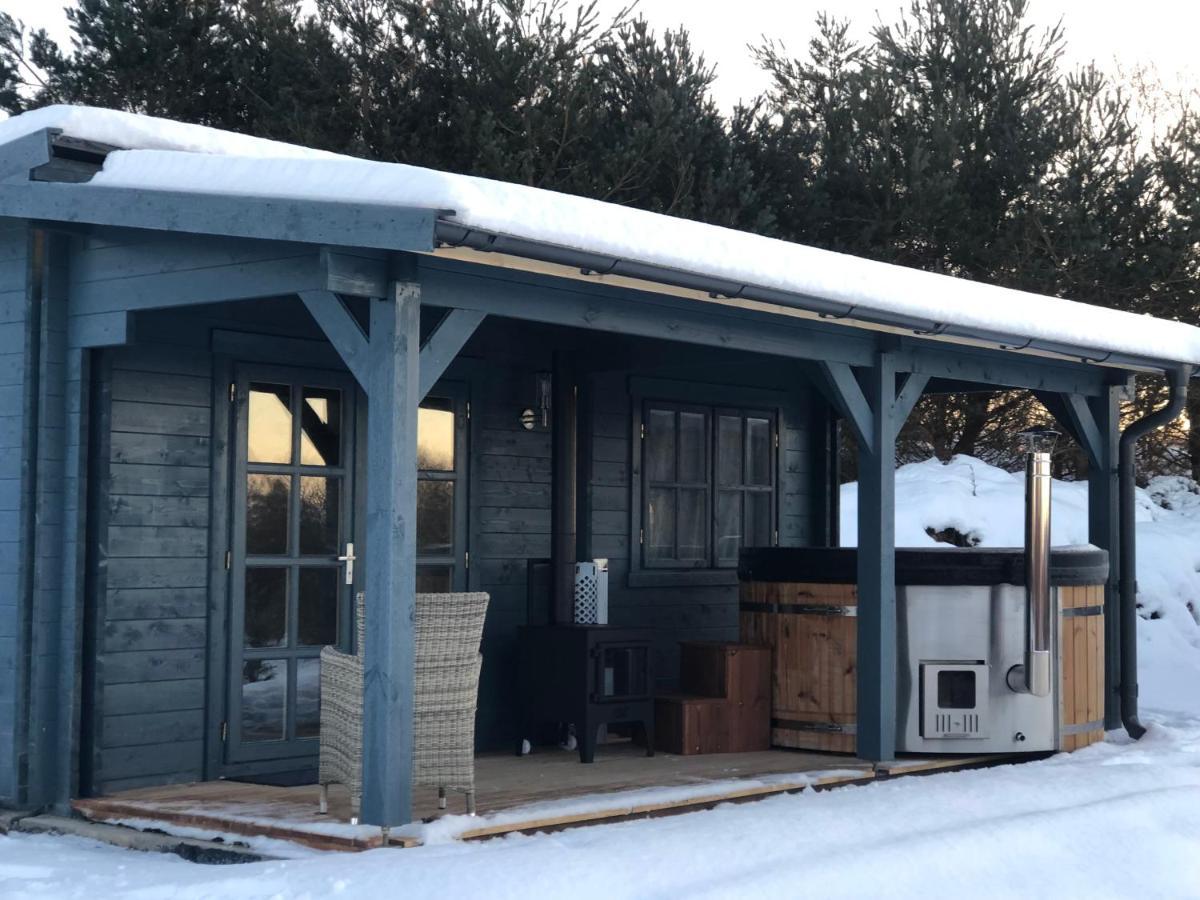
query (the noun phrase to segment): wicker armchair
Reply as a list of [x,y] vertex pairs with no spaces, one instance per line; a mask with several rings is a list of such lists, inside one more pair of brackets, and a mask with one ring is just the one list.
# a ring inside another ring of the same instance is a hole
[[[438,787],[440,808],[446,808],[446,790],[465,792],[467,812],[474,815],[474,725],[482,655],[478,654],[489,595],[482,593],[416,594],[413,784]],[[364,672],[362,654],[365,643],[365,616],[363,594],[359,593],[356,606],[356,656],[326,646],[321,652],[321,727],[319,773],[321,813],[327,812],[327,788],[332,782],[346,785],[350,791],[352,817],[358,819],[362,794],[362,729]]]

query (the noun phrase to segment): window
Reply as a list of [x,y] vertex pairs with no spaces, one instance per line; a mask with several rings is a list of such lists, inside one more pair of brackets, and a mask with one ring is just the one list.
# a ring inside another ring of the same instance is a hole
[[465,558],[460,524],[465,520],[463,486],[464,429],[463,400],[451,396],[431,397],[421,403],[418,413],[418,470],[416,536],[417,592],[444,592],[461,589],[466,585],[461,564]]
[[709,406],[660,400],[643,400],[642,408],[640,540],[642,568],[649,570],[731,569],[737,566],[739,547],[775,544],[776,420],[775,412],[724,406]]

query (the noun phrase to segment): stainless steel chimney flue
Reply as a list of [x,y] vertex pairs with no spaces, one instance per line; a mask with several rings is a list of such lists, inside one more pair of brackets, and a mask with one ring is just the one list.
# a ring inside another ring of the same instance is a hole
[[1031,430],[1020,434],[1027,448],[1026,473],[1025,537],[1026,636],[1024,662],[1012,667],[1006,676],[1010,690],[1044,697],[1050,694],[1052,673],[1051,628],[1051,591],[1049,577],[1051,542],[1051,454],[1059,433],[1049,430]]

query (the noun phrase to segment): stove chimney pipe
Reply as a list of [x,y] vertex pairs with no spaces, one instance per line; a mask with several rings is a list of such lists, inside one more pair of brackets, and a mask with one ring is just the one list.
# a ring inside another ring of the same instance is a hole
[[1051,629],[1051,589],[1049,579],[1049,569],[1051,546],[1051,454],[1058,435],[1056,431],[1038,429],[1024,432],[1020,435],[1027,449],[1026,472],[1025,541],[1026,634],[1024,663],[1011,667],[1006,679],[1011,690],[1043,697],[1050,693],[1052,672]]

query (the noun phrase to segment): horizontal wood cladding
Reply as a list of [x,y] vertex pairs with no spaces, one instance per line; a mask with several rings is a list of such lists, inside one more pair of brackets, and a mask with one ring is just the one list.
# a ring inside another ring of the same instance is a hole
[[205,353],[150,344],[110,350],[100,374],[107,406],[96,420],[103,425],[105,457],[94,464],[102,474],[99,503],[103,520],[93,587],[97,595],[91,755],[91,791],[102,794],[135,783],[161,783],[202,778],[207,655],[212,402],[211,361]]
[[519,714],[519,698],[515,695],[517,629],[527,621],[529,589],[527,582],[528,562],[550,556],[551,450],[550,432],[545,429],[524,430],[520,421],[521,411],[533,404],[534,373],[549,368],[549,358],[539,359],[535,353],[524,362],[481,361],[467,376],[453,363],[446,377],[469,377],[472,409],[468,474],[470,486],[469,521],[471,563],[469,577],[472,589],[487,591],[491,596],[482,642],[483,661],[477,719],[477,743],[486,749],[507,749],[514,738],[513,725]]

